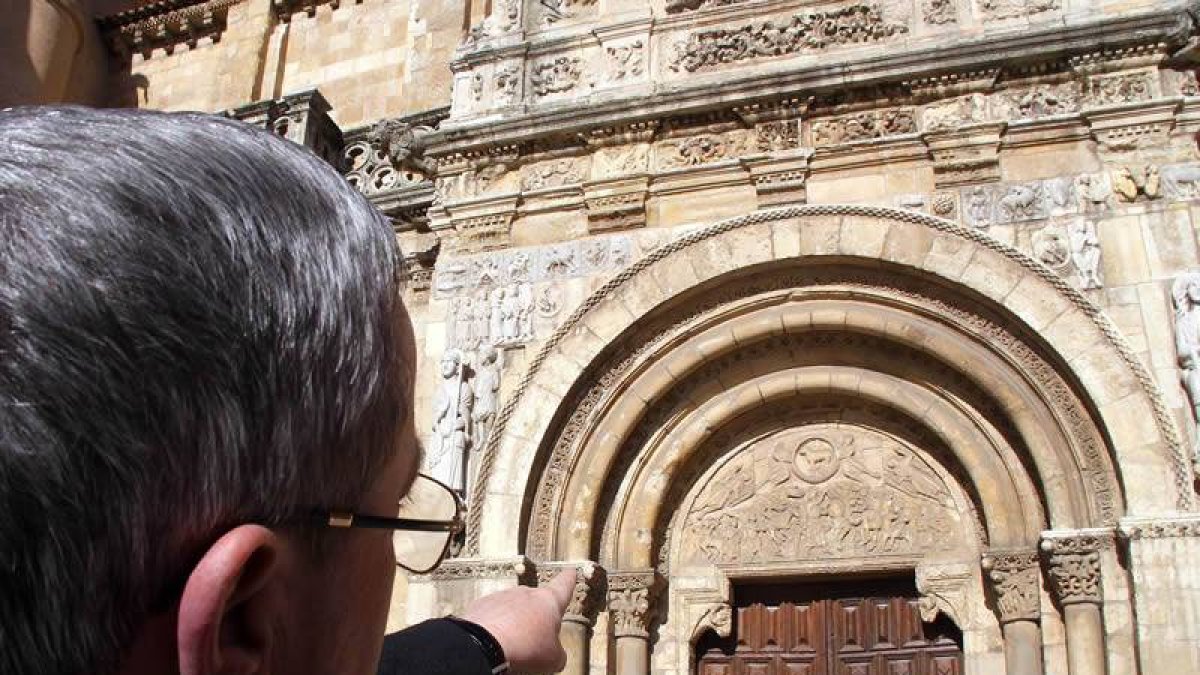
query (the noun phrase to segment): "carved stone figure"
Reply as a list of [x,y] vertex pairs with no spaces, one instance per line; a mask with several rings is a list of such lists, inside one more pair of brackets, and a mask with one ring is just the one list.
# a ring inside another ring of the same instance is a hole
[[982,94],[976,93],[945,101],[932,104],[925,107],[922,113],[922,126],[925,131],[953,130],[966,124],[985,121],[987,117],[986,97]]
[[1158,168],[1152,165],[1146,165],[1140,172],[1129,166],[1121,166],[1112,173],[1112,187],[1120,200],[1126,202],[1133,202],[1142,197],[1148,200],[1153,200],[1161,197],[1161,180]]
[[991,223],[991,199],[987,189],[982,186],[975,186],[971,191],[967,201],[967,212],[969,216],[971,224],[979,228],[987,228]]
[[1042,210],[1040,185],[1014,185],[1009,188],[1005,195],[998,200],[998,205],[1004,220],[1008,222],[1033,219],[1045,216]]
[[606,47],[605,52],[607,56],[607,74],[611,80],[621,80],[627,77],[637,77],[643,73],[644,45],[641,39],[628,44]]
[[467,378],[462,353],[455,349],[449,349],[443,354],[440,373],[441,381],[435,400],[432,429],[433,434],[426,460],[426,471],[433,477],[460,492],[465,490],[467,452],[471,446],[469,422],[471,418],[474,396]]
[[869,111],[815,121],[812,126],[814,145],[829,145],[881,138],[891,136],[916,132],[917,128],[912,110],[906,107],[879,111]]
[[567,92],[575,88],[579,83],[582,72],[581,67],[581,60],[577,57],[560,56],[537,64],[533,67],[530,82],[534,94],[540,97],[555,93]]
[[398,119],[386,119],[377,123],[368,135],[368,140],[384,154],[398,170],[416,172],[430,177],[436,173],[436,169],[424,159],[424,137],[433,131],[430,127],[414,126]]
[[984,556],[982,563],[986,578],[990,583],[996,602],[999,618],[1002,624],[1020,620],[1035,621],[1039,618],[1040,612],[1038,554],[1034,551],[1022,551],[990,552]]
[[926,0],[922,7],[925,22],[931,25],[941,25],[953,23],[957,23],[957,15],[954,0]]
[[1003,19],[1019,17],[1025,17],[1045,12],[1059,9],[1059,0],[981,0],[980,7],[986,17],[993,19]]
[[1183,199],[1192,199],[1200,197],[1200,166],[1180,166],[1168,167],[1162,171],[1162,181],[1169,194],[1173,197]]
[[[500,388],[499,354],[495,348],[489,345],[482,348],[479,354],[472,382],[472,388],[474,395],[474,404],[471,416],[472,427],[471,432],[472,449],[478,454],[484,447],[498,411],[498,399]],[[470,464],[470,485],[474,484],[478,462],[473,458]]]
[[1129,103],[1145,100],[1151,98],[1151,86],[1149,76],[1145,73],[1135,73],[1093,78],[1089,81],[1086,96],[1086,104],[1093,106],[1098,106]]
[[655,596],[658,589],[653,572],[644,572],[624,573],[617,572],[610,574],[608,581],[608,609],[611,617],[613,634],[617,637],[633,636],[646,638],[649,634],[649,627],[654,615]]
[[562,307],[562,292],[554,285],[544,286],[537,296],[536,305],[536,311],[538,315],[544,318],[551,318],[558,314]]
[[1053,269],[1060,269],[1068,264],[1071,260],[1073,251],[1068,242],[1068,237],[1056,228],[1046,227],[1033,234],[1032,239],[1032,248],[1034,257],[1047,266]]
[[1107,176],[1102,174],[1084,174],[1077,178],[1078,193],[1083,209],[1089,212],[1105,211],[1109,208],[1108,201],[1112,194],[1112,188]]
[[519,96],[519,89],[521,81],[520,70],[517,66],[510,65],[497,69],[494,79],[494,88],[497,105],[510,105],[516,102]]
[[1068,229],[1071,257],[1078,271],[1080,287],[1085,290],[1099,288],[1103,285],[1099,275],[1101,250],[1099,239],[1093,222],[1085,220],[1071,222]]
[[[1200,273],[1190,272],[1179,276],[1172,286],[1172,295],[1175,306],[1175,333],[1178,364],[1181,371],[1181,381],[1191,404],[1193,419],[1200,423]],[[1200,460],[1200,432],[1198,432],[1195,455]]]
[[533,324],[532,320],[534,299],[531,285],[525,283],[517,286],[513,300],[515,304],[516,326],[515,334],[512,339],[524,341],[533,338]]

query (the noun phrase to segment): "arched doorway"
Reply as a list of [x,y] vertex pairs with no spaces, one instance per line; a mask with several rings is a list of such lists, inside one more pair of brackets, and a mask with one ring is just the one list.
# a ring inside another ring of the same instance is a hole
[[[612,647],[609,664],[617,673],[689,672],[695,640],[709,627],[721,632],[735,582],[755,574],[764,578],[845,577],[901,570],[914,574],[928,612],[945,614],[962,630],[966,672],[1036,672],[1044,660],[1071,661],[1072,672],[1103,672],[1106,635],[1100,611],[1129,612],[1120,585],[1071,596],[1060,572],[1080,562],[1118,574],[1111,529],[1125,512],[1161,513],[1190,503],[1186,469],[1174,431],[1145,372],[1092,306],[1041,266],[978,233],[926,216],[886,209],[822,206],[781,209],[713,225],[655,251],[596,292],[549,340],[502,414],[485,454],[471,516],[476,526],[485,513],[523,513],[521,533],[473,531],[470,550],[484,556],[520,552],[537,561],[594,560],[609,571],[606,610],[590,645]],[[735,495],[736,467],[749,463],[751,502],[714,503],[703,495]],[[1158,489],[1127,489],[1118,468],[1127,465],[1156,478]],[[1068,637],[1065,644],[1044,641],[1043,624]],[[737,523],[732,530],[709,518],[721,509]],[[695,534],[706,531],[719,542],[718,555]],[[554,411],[527,404],[532,401],[562,400]]]

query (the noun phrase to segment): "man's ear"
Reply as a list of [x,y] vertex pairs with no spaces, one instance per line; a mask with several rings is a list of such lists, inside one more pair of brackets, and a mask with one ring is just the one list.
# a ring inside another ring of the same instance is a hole
[[177,628],[177,640],[180,675],[246,675],[266,672],[270,662],[274,625],[285,609],[282,605],[279,558],[281,542],[272,531],[257,525],[243,525],[227,532],[207,550],[189,577],[180,600]]

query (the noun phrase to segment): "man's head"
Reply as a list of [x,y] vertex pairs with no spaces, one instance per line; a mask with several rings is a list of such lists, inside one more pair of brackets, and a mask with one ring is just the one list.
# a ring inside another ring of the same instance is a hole
[[394,566],[387,531],[322,530],[310,517],[319,508],[386,513],[412,479],[417,458],[411,419],[412,334],[398,291],[399,260],[389,223],[330,168],[301,147],[236,122],[201,115],[73,109],[0,110],[0,514],[0,672],[39,674],[138,672],[362,672],[374,669]]

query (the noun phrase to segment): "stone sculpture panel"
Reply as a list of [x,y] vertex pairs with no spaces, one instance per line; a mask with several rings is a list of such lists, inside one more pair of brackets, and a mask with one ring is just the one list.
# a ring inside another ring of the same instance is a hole
[[683,556],[687,559],[723,564],[767,564],[801,560],[889,555],[919,556],[961,545],[964,530],[955,501],[941,477],[918,453],[893,438],[874,431],[838,425],[818,425],[782,432],[757,442],[714,473],[700,491],[684,520]]

